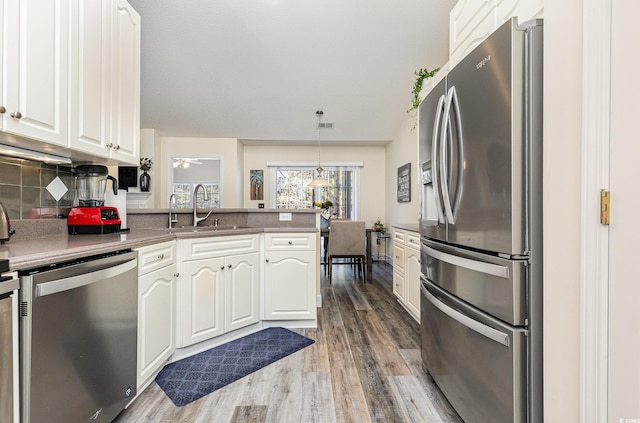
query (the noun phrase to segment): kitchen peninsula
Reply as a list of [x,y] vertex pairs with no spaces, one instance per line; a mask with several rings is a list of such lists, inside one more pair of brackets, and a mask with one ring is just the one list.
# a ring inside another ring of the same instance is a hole
[[125,232],[100,235],[66,235],[66,221],[61,219],[35,220],[18,220],[12,223],[17,235],[0,247],[0,258],[9,259],[11,271],[27,274],[26,270],[131,249],[137,253],[138,354],[131,360],[136,360],[138,394],[144,390],[166,363],[175,361],[268,326],[301,327],[316,327],[316,309],[321,303],[319,287],[319,242],[318,215],[316,210],[287,211],[234,209],[215,209],[211,216],[197,226],[190,226],[192,210],[177,211],[178,224],[168,229],[168,209],[137,209],[127,214],[129,230]]

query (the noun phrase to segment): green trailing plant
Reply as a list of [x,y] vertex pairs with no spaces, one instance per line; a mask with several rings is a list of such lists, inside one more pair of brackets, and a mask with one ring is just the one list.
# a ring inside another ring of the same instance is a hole
[[441,68],[437,68],[431,71],[425,68],[423,68],[413,71],[417,78],[413,86],[412,93],[412,97],[411,108],[406,111],[410,114],[418,108],[421,100],[420,97],[420,93],[422,89],[424,81],[434,76]]

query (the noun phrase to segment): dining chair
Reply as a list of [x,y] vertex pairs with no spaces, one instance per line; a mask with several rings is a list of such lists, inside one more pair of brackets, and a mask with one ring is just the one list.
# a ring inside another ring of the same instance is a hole
[[366,231],[365,222],[361,221],[341,220],[336,220],[332,219],[329,230],[328,251],[329,283],[333,282],[332,281],[333,258],[341,258],[356,259],[359,274],[363,276],[363,281],[366,280],[365,268],[366,246]]

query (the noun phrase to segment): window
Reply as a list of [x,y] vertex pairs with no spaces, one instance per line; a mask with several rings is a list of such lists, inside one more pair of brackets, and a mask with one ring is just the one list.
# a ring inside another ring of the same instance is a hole
[[329,212],[333,217],[357,219],[357,188],[358,167],[352,166],[347,167],[333,166],[327,166],[322,175],[329,181],[330,187],[310,188],[306,185],[312,180],[315,173],[315,166],[306,166],[282,165],[274,168],[272,174],[276,176],[272,186],[276,188],[272,193],[272,201],[276,208],[293,209],[303,209],[312,208],[314,202],[324,202],[328,200],[334,203]]
[[175,194],[175,200],[176,208],[193,208],[193,193],[195,188],[198,184],[202,184],[207,191],[209,198],[209,202],[205,202],[202,190],[198,191],[197,208],[218,208],[222,206],[221,202],[222,170],[222,159],[217,157],[188,157],[182,156],[178,157],[170,156],[169,161],[171,168],[170,174],[171,178],[168,185],[169,191],[168,195]]
[[[192,197],[196,185],[198,183],[173,183],[173,192],[175,195],[175,208],[179,209],[182,208],[193,208]],[[210,202],[205,202],[203,194],[201,190],[198,192],[197,207],[200,208],[220,208],[220,192],[218,184],[211,184],[203,183],[203,185],[207,191]]]

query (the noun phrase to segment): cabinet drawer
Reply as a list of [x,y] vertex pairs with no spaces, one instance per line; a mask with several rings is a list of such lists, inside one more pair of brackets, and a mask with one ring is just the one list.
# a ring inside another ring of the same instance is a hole
[[284,251],[303,250],[316,250],[316,233],[301,233],[271,234],[267,233],[265,236],[265,250],[280,250]]
[[406,240],[406,244],[409,248],[420,249],[420,237],[418,233],[410,232],[408,232],[407,235]]
[[170,264],[174,264],[176,259],[176,241],[169,241],[163,243],[147,246],[137,249],[138,253],[138,274],[142,275],[161,268]]
[[404,272],[406,265],[405,261],[406,249],[405,245],[401,243],[394,242],[393,247],[393,262],[394,270],[398,270]]
[[393,241],[397,243],[404,244],[405,242],[406,235],[404,231],[399,229],[394,229],[393,234]]
[[214,237],[187,239],[183,240],[184,260],[190,260],[214,257],[218,257],[243,253],[259,252],[259,235],[254,234],[252,235],[243,235]]

